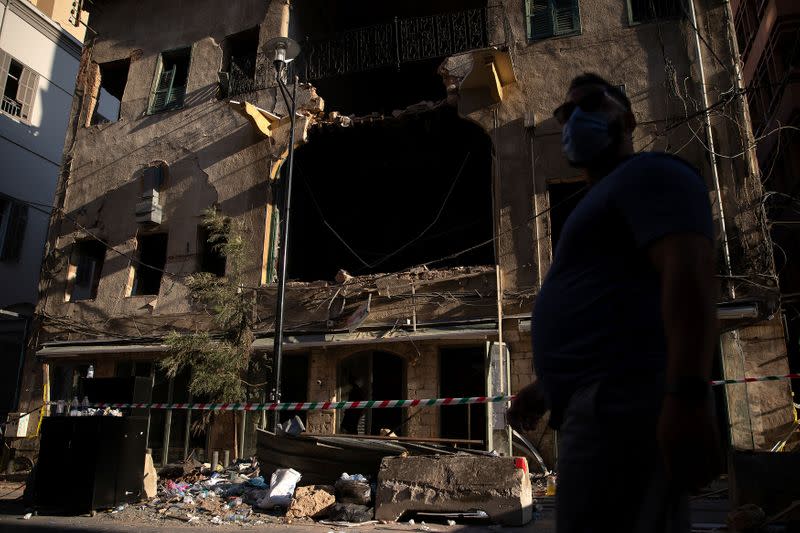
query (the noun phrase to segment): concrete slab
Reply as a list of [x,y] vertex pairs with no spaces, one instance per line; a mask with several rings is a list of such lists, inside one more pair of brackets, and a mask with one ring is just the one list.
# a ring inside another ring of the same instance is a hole
[[533,519],[533,501],[530,479],[526,469],[519,468],[514,457],[496,457],[458,455],[454,456],[426,456],[388,457],[383,460],[379,474],[376,496],[376,520],[396,521],[409,511],[448,512],[479,510],[486,512],[495,523],[510,526],[522,526]]

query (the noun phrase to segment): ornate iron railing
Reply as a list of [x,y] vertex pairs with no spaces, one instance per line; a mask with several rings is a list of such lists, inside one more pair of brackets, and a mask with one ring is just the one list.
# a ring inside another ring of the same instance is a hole
[[490,7],[430,16],[407,18],[394,18],[393,22],[350,30],[326,39],[317,40],[308,39],[301,43],[302,52],[297,61],[296,71],[306,82],[351,73],[392,66],[399,67],[405,63],[446,56],[465,51],[490,46],[488,20]]
[[[428,16],[405,18],[395,17],[392,22],[359,28],[343,32],[324,39],[307,39],[300,43],[302,48],[300,56],[288,66],[287,79],[293,79],[296,74],[304,83],[341,75],[389,67],[399,68],[402,64],[429,59],[438,58],[502,43],[489,41],[490,18],[502,17],[502,6]],[[220,74],[223,97],[229,97],[247,93],[273,86],[269,61],[254,57],[232,59],[229,72]],[[493,19],[490,24],[498,24]]]

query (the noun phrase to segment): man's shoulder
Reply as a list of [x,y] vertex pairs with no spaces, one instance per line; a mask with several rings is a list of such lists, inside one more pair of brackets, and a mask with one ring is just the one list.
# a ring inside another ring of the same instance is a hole
[[635,170],[639,171],[645,169],[655,172],[665,171],[670,172],[690,173],[699,177],[700,173],[696,167],[683,158],[676,155],[663,152],[651,151],[653,152],[641,152],[630,157],[626,162],[621,165],[620,170]]

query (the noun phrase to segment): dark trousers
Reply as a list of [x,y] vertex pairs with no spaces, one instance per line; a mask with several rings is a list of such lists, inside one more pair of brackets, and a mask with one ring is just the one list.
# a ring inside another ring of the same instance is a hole
[[660,404],[660,387],[653,384],[619,383],[613,385],[597,383],[577,391],[568,403],[558,435],[558,482],[556,500],[556,529],[558,533],[614,532],[619,533],[688,533],[690,529],[687,495],[672,489],[666,479],[656,439],[656,427]]

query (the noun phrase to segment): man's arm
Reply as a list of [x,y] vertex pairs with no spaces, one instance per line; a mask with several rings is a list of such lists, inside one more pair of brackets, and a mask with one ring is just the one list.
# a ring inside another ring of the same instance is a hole
[[662,299],[662,315],[668,350],[667,385],[673,386],[683,379],[701,378],[707,382],[710,377],[718,334],[716,314],[717,285],[715,278],[715,261],[713,244],[705,237],[694,234],[673,234],[665,237],[654,243],[649,250],[649,256],[661,279]]
[[719,472],[719,436],[711,410],[709,382],[718,334],[716,314],[717,285],[715,281],[715,256],[712,242],[704,236],[684,233],[668,235],[652,244],[649,249],[649,256],[661,279],[662,303],[662,315],[667,344],[666,392],[659,421],[658,436],[668,473],[674,482],[684,488],[697,488],[711,481]]

